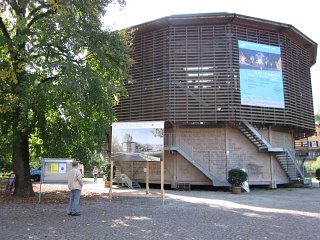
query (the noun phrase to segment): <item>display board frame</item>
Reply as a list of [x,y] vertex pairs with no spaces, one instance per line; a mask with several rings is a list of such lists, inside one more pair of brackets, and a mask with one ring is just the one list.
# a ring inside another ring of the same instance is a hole
[[72,169],[72,162],[76,161],[76,159],[70,158],[43,158],[41,162],[41,176],[40,181],[39,200],[39,204],[41,201],[42,183],[58,183],[67,184],[67,175],[68,171]]
[[44,158],[42,159],[41,168],[41,183],[67,183],[67,172],[72,169],[72,162],[76,161],[76,159],[66,158]]
[[[161,180],[160,178],[161,186],[161,200],[164,202],[165,197],[164,188],[164,121],[140,121],[136,122],[116,122],[112,124],[111,156],[111,166],[113,166],[113,162],[121,161],[140,162],[147,162],[146,175],[146,194],[149,194],[149,162],[160,162]],[[111,179],[109,196],[112,200],[112,177]],[[111,167],[111,173],[113,168]]]
[[138,122],[117,122],[112,124],[112,130],[111,153],[111,161],[151,162],[156,161],[162,161],[164,158],[164,121],[140,121]]

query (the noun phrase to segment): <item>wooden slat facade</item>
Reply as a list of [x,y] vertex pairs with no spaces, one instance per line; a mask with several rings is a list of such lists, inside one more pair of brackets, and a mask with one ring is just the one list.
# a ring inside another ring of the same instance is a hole
[[[313,106],[310,67],[315,63],[317,44],[299,32],[291,26],[233,14],[222,14],[200,15],[180,15],[165,18],[137,26],[137,31],[133,42],[134,48],[133,56],[135,63],[131,70],[133,82],[126,84],[129,96],[120,100],[120,104],[114,108],[119,121],[151,121],[162,120],[171,122],[192,124],[201,123],[216,123],[228,121],[248,121],[252,123],[263,124],[282,125],[302,131],[314,131],[314,123]],[[238,40],[241,40],[270,45],[280,46],[281,50],[285,105],[285,109],[241,105],[240,95],[239,62]]]

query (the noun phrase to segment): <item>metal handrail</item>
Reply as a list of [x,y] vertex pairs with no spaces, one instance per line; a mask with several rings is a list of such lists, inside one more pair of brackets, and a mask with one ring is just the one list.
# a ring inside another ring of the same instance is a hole
[[[243,122],[248,129],[260,139],[263,143],[267,145],[268,149],[268,151],[274,150],[274,149],[271,143],[257,130],[249,123],[247,121],[243,121]],[[291,161],[295,166],[298,172],[303,179],[304,179],[304,175],[302,169],[301,171],[301,166],[298,165],[297,160],[294,156],[296,155],[292,152],[294,151],[290,151],[289,148],[281,147],[282,148],[278,148],[275,150],[285,152],[289,157]],[[288,164],[289,164],[287,159],[287,171],[288,169]]]
[[213,185],[216,185],[213,183],[218,182],[221,184],[225,185],[228,183],[222,181],[217,178],[200,163],[191,156],[188,152],[183,149],[177,144],[176,143],[176,134],[174,133],[166,133],[165,136],[165,140],[164,144],[165,150],[171,150],[179,152],[182,156],[183,156],[191,163],[203,173],[212,181]]

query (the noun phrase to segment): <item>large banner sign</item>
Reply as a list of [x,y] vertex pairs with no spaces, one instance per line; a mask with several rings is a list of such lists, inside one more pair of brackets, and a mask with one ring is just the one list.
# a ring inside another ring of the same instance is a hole
[[163,160],[164,156],[164,121],[158,121],[156,122],[118,122],[112,124],[112,134],[111,157],[111,161],[135,161],[139,162],[146,161],[159,161]]
[[284,99],[284,95],[282,71],[281,58],[281,52],[280,47],[238,40],[239,54],[240,82],[241,104],[244,105],[279,108],[285,108]]

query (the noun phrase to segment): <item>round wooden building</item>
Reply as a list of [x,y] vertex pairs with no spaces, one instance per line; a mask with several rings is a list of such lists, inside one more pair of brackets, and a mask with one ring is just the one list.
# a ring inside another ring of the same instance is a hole
[[[165,145],[165,183],[173,188],[183,185],[201,185],[228,186],[227,179],[228,170],[235,168],[245,169],[248,174],[250,185],[269,185],[274,188],[278,185],[304,179],[304,174],[300,162],[295,159],[294,138],[311,135],[314,130],[314,120],[310,68],[316,62],[317,44],[291,25],[231,13],[210,13],[205,14],[177,15],[166,17],[132,27],[135,31],[133,44],[134,48],[132,56],[135,62],[131,70],[132,80],[127,82],[128,97],[122,99],[115,109],[119,122],[154,121],[165,121],[164,141]],[[142,163],[117,162],[121,172],[143,184],[145,180]],[[158,163],[152,163],[150,171],[150,182],[157,184],[160,180],[160,172]]]

